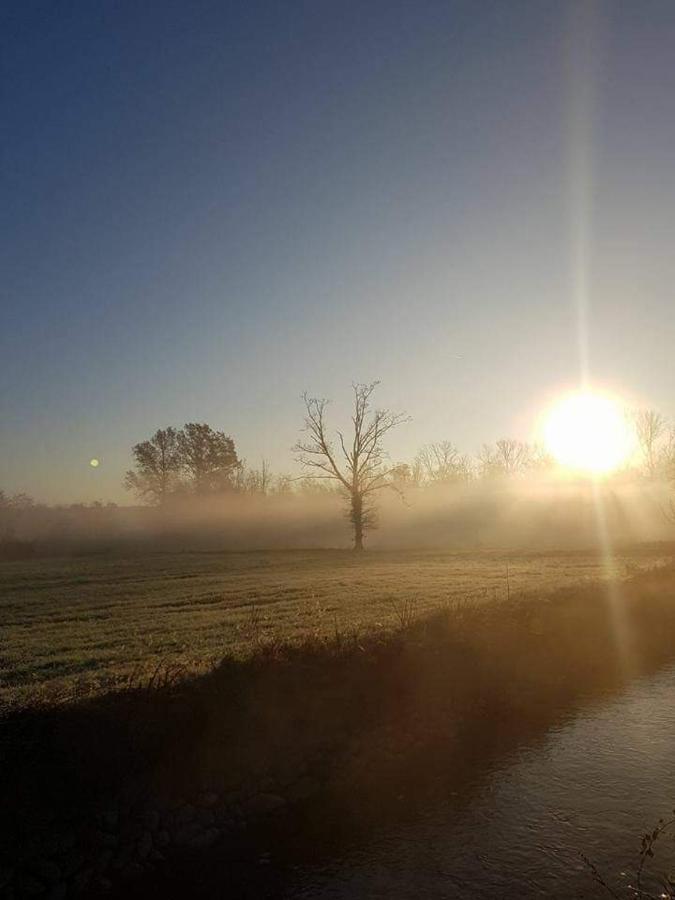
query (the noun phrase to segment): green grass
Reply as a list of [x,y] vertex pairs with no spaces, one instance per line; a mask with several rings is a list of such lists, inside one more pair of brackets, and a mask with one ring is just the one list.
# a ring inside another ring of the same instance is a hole
[[567,585],[626,574],[663,563],[672,554],[661,546],[621,551],[608,567],[598,554],[573,552],[551,554],[372,552],[361,556],[342,551],[215,553],[158,553],[17,561],[0,563],[0,701],[12,704],[56,702],[149,678],[157,666],[183,666],[189,671],[199,671],[225,655],[246,656],[264,641],[292,641],[344,632],[393,628],[412,615],[461,601],[500,601],[517,594],[549,591]]

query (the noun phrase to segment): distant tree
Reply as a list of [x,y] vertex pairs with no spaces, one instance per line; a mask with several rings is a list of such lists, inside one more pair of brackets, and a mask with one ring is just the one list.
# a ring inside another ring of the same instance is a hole
[[536,442],[530,446],[530,454],[528,464],[528,468],[535,471],[542,471],[551,468],[554,464],[554,459],[550,453],[548,453],[544,446]]
[[270,491],[273,481],[269,463],[263,458],[259,469],[246,469],[243,461],[241,467],[241,489],[248,493],[265,495]]
[[642,409],[635,414],[635,427],[638,441],[643,458],[645,472],[649,478],[655,478],[661,465],[663,461],[660,444],[661,440],[666,433],[666,421],[659,413],[651,409]]
[[33,498],[27,494],[22,492],[11,495],[6,494],[4,491],[0,490],[0,509],[25,510],[35,507],[35,502]]
[[13,538],[15,530],[24,513],[35,508],[35,501],[28,494],[20,493],[9,495],[0,489],[0,540],[8,540]]
[[290,495],[293,491],[293,478],[289,475],[285,474],[281,474],[271,479],[270,492],[279,495]]
[[241,468],[233,440],[222,432],[213,430],[210,426],[204,423],[187,423],[177,435],[177,443],[182,470],[189,480],[190,485],[194,492],[201,495],[235,489],[236,480]]
[[671,481],[675,481],[675,428],[671,428],[668,433],[667,437],[661,449],[661,464],[663,471],[664,477]]
[[394,486],[397,486],[403,489],[414,485],[413,478],[413,471],[411,467],[408,463],[398,463],[391,468],[389,476]]
[[177,431],[172,426],[157,430],[150,439],[134,445],[132,452],[135,462],[135,468],[126,472],[124,483],[126,489],[132,491],[141,499],[154,504],[162,505],[176,488],[179,482],[182,465],[182,458]]
[[478,456],[479,467],[483,477],[490,478],[516,475],[521,474],[531,468],[533,463],[533,449],[529,444],[506,438],[498,440],[494,446],[484,444]]
[[507,476],[524,472],[530,467],[532,456],[531,448],[528,444],[512,439],[501,439],[496,442],[496,446],[497,456],[502,466],[504,472]]
[[313,478],[337,482],[349,503],[349,517],[354,530],[354,549],[361,552],[366,531],[375,526],[375,511],[374,496],[379,491],[396,486],[390,476],[394,467],[387,467],[383,440],[391,430],[409,419],[402,413],[395,413],[385,409],[372,409],[371,398],[379,382],[353,385],[354,400],[351,434],[347,437],[340,431],[336,432],[340,448],[336,450],[328,434],[325,417],[328,401],[303,395],[306,410],[304,431],[308,437],[296,444],[297,459],[309,472]]
[[462,482],[467,483],[471,477],[471,463],[468,457],[461,455],[455,446],[449,440],[427,444],[419,450],[414,464],[420,472],[422,480],[429,484],[445,484]]

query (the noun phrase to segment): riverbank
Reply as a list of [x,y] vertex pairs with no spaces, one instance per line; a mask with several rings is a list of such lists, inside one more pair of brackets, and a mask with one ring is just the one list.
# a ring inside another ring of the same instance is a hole
[[194,896],[207,895],[210,876],[226,861],[232,891],[244,897],[253,880],[250,865],[259,862],[265,848],[330,830],[354,837],[392,816],[406,815],[461,787],[480,763],[544,733],[568,709],[620,688],[636,675],[653,671],[675,656],[671,637],[675,619],[675,568],[644,573],[626,582],[578,586],[545,596],[533,594],[494,604],[451,604],[421,619],[403,607],[398,631],[340,632],[295,644],[262,640],[255,655],[243,661],[228,657],[204,676],[176,684],[162,668],[146,687],[62,707],[17,711],[2,722],[3,833],[12,835],[1,867],[7,896],[50,890],[53,896],[84,895],[185,895],[185,878]]

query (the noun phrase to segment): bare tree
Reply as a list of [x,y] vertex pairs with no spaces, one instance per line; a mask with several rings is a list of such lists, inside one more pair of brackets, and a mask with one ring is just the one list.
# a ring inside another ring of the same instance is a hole
[[505,475],[519,474],[529,468],[531,459],[531,449],[528,444],[512,439],[501,439],[496,442],[497,453],[502,465]]
[[635,425],[638,441],[644,460],[645,469],[649,478],[654,478],[658,472],[660,460],[659,443],[666,431],[666,421],[659,413],[651,409],[642,409],[635,414]]
[[392,429],[409,420],[409,416],[384,409],[374,409],[371,405],[371,396],[380,382],[375,381],[369,384],[353,384],[354,404],[352,419],[352,433],[347,437],[340,431],[336,432],[339,446],[336,450],[328,434],[325,417],[328,400],[303,395],[306,410],[304,431],[307,437],[296,444],[297,459],[313,478],[338,482],[349,504],[349,518],[354,528],[354,550],[363,550],[364,533],[375,525],[374,495],[384,488],[397,488],[390,476],[395,468],[386,466],[387,457],[383,446],[385,437]]
[[431,484],[445,484],[469,481],[471,476],[471,464],[468,457],[461,455],[455,446],[448,440],[422,446],[415,459],[414,468],[422,473],[422,480]]
[[478,461],[483,477],[491,477],[510,476],[522,473],[531,467],[533,460],[533,450],[528,444],[512,439],[499,439],[494,446],[484,444],[478,456]]
[[177,486],[182,465],[182,461],[179,448],[178,433],[172,426],[164,429],[158,429],[150,439],[137,444],[132,449],[136,469],[127,471],[124,481],[125,489],[134,491],[139,498],[160,505],[164,503],[170,494]]
[[279,495],[290,495],[293,491],[293,480],[292,476],[285,474],[279,474],[271,480],[270,488],[270,492]]
[[244,460],[241,464],[241,489],[248,493],[266,495],[270,490],[272,483],[272,477],[269,462],[263,458],[259,469],[246,469]]

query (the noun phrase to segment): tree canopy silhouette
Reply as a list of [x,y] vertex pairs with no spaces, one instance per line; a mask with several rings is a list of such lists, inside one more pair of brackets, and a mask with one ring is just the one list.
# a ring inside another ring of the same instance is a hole
[[135,469],[127,471],[124,481],[125,488],[133,491],[141,499],[157,504],[163,504],[178,485],[182,466],[182,460],[178,440],[178,431],[171,426],[164,429],[158,429],[150,439],[134,445],[132,452],[135,462]]
[[181,430],[170,427],[160,429],[149,439],[135,445],[132,449],[136,467],[125,474],[124,484],[127,489],[134,491],[139,498],[154,504],[163,505],[172,494],[180,490],[187,490],[202,495],[234,489],[236,485],[236,478],[241,467],[232,438],[204,423],[187,423]]

